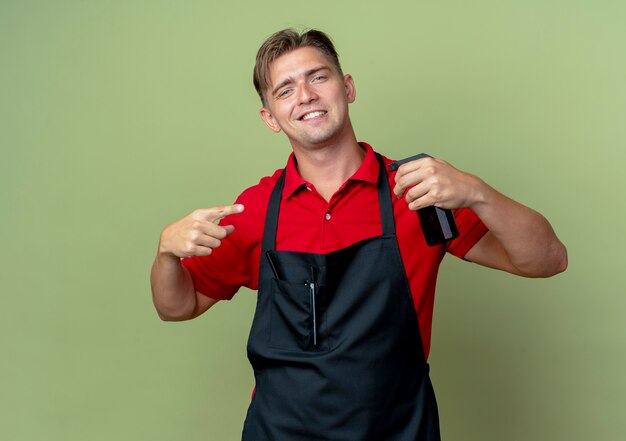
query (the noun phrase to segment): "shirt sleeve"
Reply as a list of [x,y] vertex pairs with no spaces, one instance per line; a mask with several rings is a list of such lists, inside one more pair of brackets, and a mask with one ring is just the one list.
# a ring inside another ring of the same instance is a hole
[[451,241],[447,244],[446,251],[459,258],[463,258],[470,249],[487,233],[488,229],[474,212],[468,208],[453,210],[453,212],[459,233],[459,237]]
[[242,286],[254,290],[258,289],[258,276],[264,220],[270,193],[275,180],[265,177],[259,184],[244,191],[234,203],[243,204],[245,208],[243,212],[238,214],[227,216],[220,221],[220,225],[231,225],[235,227],[233,232],[221,241],[221,245],[208,256],[197,256],[183,259],[182,263],[191,276],[195,289],[208,297],[220,300],[230,300]]

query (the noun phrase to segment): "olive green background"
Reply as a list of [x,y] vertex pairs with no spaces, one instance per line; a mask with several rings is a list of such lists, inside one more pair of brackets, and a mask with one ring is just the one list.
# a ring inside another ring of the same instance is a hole
[[568,272],[548,280],[526,280],[448,258],[444,261],[438,289],[431,360],[445,440],[623,440],[626,433],[626,288],[624,262],[626,163],[626,8],[621,0],[415,1],[216,2],[212,1],[0,1],[0,314],[0,437],[4,440],[238,440],[254,380],[244,351],[256,295],[246,290],[191,323],[162,323],[151,305],[148,276],[161,228],[196,208],[229,203],[246,187],[283,165],[290,149],[285,138],[268,130],[258,116],[259,103],[250,79],[256,47],[271,33],[286,26],[318,27],[334,37],[345,71],[354,75],[358,95],[350,110],[358,137],[388,156],[398,158],[425,151],[481,176],[496,188],[547,215],[568,249],[571,263]]

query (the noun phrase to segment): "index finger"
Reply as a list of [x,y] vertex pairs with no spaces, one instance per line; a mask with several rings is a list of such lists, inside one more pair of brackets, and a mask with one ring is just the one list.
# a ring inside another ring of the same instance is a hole
[[396,177],[398,178],[405,175],[419,170],[424,169],[428,166],[434,163],[435,159],[431,157],[424,157],[402,164],[399,168]]
[[421,153],[404,159],[398,160],[389,164],[389,170],[392,171],[398,170],[403,164],[411,162],[416,161],[423,158],[431,158],[431,156],[425,153]]
[[241,213],[244,209],[244,206],[241,204],[235,204],[229,205],[219,206],[203,210],[202,217],[211,222],[217,222],[221,219],[229,215]]

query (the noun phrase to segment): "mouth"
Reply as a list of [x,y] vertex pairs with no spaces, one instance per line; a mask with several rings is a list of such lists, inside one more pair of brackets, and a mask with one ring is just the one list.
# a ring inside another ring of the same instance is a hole
[[306,113],[298,119],[302,121],[304,121],[323,116],[328,112],[325,111],[314,111]]

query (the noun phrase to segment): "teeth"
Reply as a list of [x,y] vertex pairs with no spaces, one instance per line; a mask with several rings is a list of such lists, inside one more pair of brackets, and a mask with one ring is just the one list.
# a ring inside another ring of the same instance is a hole
[[306,120],[323,115],[326,112],[320,111],[315,111],[317,112],[312,112],[305,115],[305,116],[301,119]]

